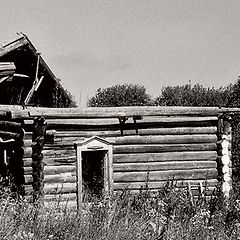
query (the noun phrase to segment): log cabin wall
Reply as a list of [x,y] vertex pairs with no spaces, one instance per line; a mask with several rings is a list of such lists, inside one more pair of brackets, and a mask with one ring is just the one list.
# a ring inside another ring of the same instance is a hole
[[98,136],[114,142],[113,149],[113,169],[114,191],[122,190],[128,188],[134,193],[147,183],[149,188],[154,191],[160,189],[170,179],[178,180],[178,183],[186,186],[190,183],[193,194],[197,195],[199,190],[199,186],[204,186],[207,180],[208,194],[210,194],[218,182],[217,145],[217,134],[218,116],[207,115],[205,116],[175,115],[165,116],[146,116],[135,118],[129,117],[123,124],[118,118],[94,119],[48,119],[48,137],[52,137],[52,143],[46,143],[43,150],[44,160],[44,189],[46,201],[56,198],[57,194],[61,194],[61,199],[65,198],[74,204],[77,198],[76,191],[77,187],[76,164],[76,152],[73,145],[74,142],[94,136]]
[[[188,185],[189,183],[194,194],[199,192],[199,186],[203,186],[207,180],[209,194],[218,183],[224,179],[223,163],[229,155],[227,144],[221,142],[224,138],[224,133],[219,132],[219,117],[224,113],[232,114],[240,109],[198,108],[174,107],[131,107],[109,108],[66,109],[29,108],[22,110],[11,110],[12,119],[24,119],[25,134],[24,147],[25,191],[29,194],[33,192],[32,161],[32,144],[33,118],[43,116],[47,119],[48,128],[44,147],[42,151],[44,167],[44,201],[51,201],[57,197],[67,199],[69,203],[76,205],[77,199],[76,151],[74,147],[74,143],[94,136],[98,136],[114,142],[113,149],[113,170],[114,192],[126,188],[134,192],[147,183],[149,188],[154,191],[159,189],[170,179],[176,179],[179,184]],[[230,134],[227,141],[230,141]],[[231,184],[228,178],[227,183]]]

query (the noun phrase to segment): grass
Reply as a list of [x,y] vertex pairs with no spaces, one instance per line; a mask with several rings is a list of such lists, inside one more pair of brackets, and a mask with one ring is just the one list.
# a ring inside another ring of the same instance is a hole
[[12,199],[8,193],[2,193],[0,200],[0,239],[14,240],[23,239],[27,240],[37,239],[41,240],[82,239],[90,240],[113,239],[162,239],[166,240],[199,239],[240,239],[240,204],[238,187],[227,202],[223,197],[220,191],[216,191],[208,201],[205,196],[200,196],[193,201],[187,189],[176,189],[172,183],[169,183],[159,191],[153,194],[146,188],[139,190],[139,194],[133,196],[126,190],[115,196],[110,203],[108,199],[96,200],[86,206],[83,211],[79,212],[70,208],[66,205],[61,205],[57,200],[51,208],[44,207],[41,203],[32,204],[23,199],[17,201]]

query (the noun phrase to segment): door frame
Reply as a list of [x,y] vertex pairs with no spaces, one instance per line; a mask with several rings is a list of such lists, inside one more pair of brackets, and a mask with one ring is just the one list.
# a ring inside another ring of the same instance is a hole
[[104,177],[104,194],[110,196],[112,195],[113,189],[113,142],[111,142],[97,136],[94,136],[90,138],[80,142],[75,143],[75,146],[77,158],[76,165],[77,163],[77,200],[78,208],[81,209],[83,201],[83,193],[82,164],[82,152],[100,151],[104,151],[106,152],[104,156]]

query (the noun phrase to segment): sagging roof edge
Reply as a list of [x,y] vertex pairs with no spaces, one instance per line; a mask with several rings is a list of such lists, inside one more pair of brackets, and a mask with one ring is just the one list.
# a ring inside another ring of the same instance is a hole
[[[2,47],[0,47],[0,57],[1,57],[12,51],[24,46],[28,46],[32,53],[35,57],[38,57],[39,53],[38,54],[37,50],[27,36],[28,35],[22,34],[24,33],[19,33],[17,38],[9,42],[2,45]],[[50,76],[55,82],[56,84],[61,90],[64,94],[67,99],[71,102],[72,102],[71,98],[68,95],[59,80],[52,71],[40,54],[39,59],[39,61],[43,68],[46,69],[46,70]]]

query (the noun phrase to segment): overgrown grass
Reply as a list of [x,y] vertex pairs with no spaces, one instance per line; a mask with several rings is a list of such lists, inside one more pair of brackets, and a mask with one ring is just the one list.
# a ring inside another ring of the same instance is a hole
[[17,239],[29,239],[50,240],[65,239],[69,240],[74,239],[98,240],[105,239],[167,239],[171,240],[194,239],[240,239],[240,204],[238,187],[227,202],[221,194],[221,191],[216,191],[208,201],[206,197],[201,195],[193,200],[187,189],[181,188],[175,188],[174,184],[169,183],[159,191],[155,193],[150,192],[148,188],[141,189],[137,195],[133,196],[126,190],[115,196],[113,200],[104,199],[94,201],[90,204],[86,205],[82,211],[78,211],[74,209],[68,208],[68,205],[62,205],[57,201],[50,207],[45,207],[40,203],[31,204],[24,200],[14,200],[9,197],[9,194],[2,194],[0,201],[0,239],[14,240]]

